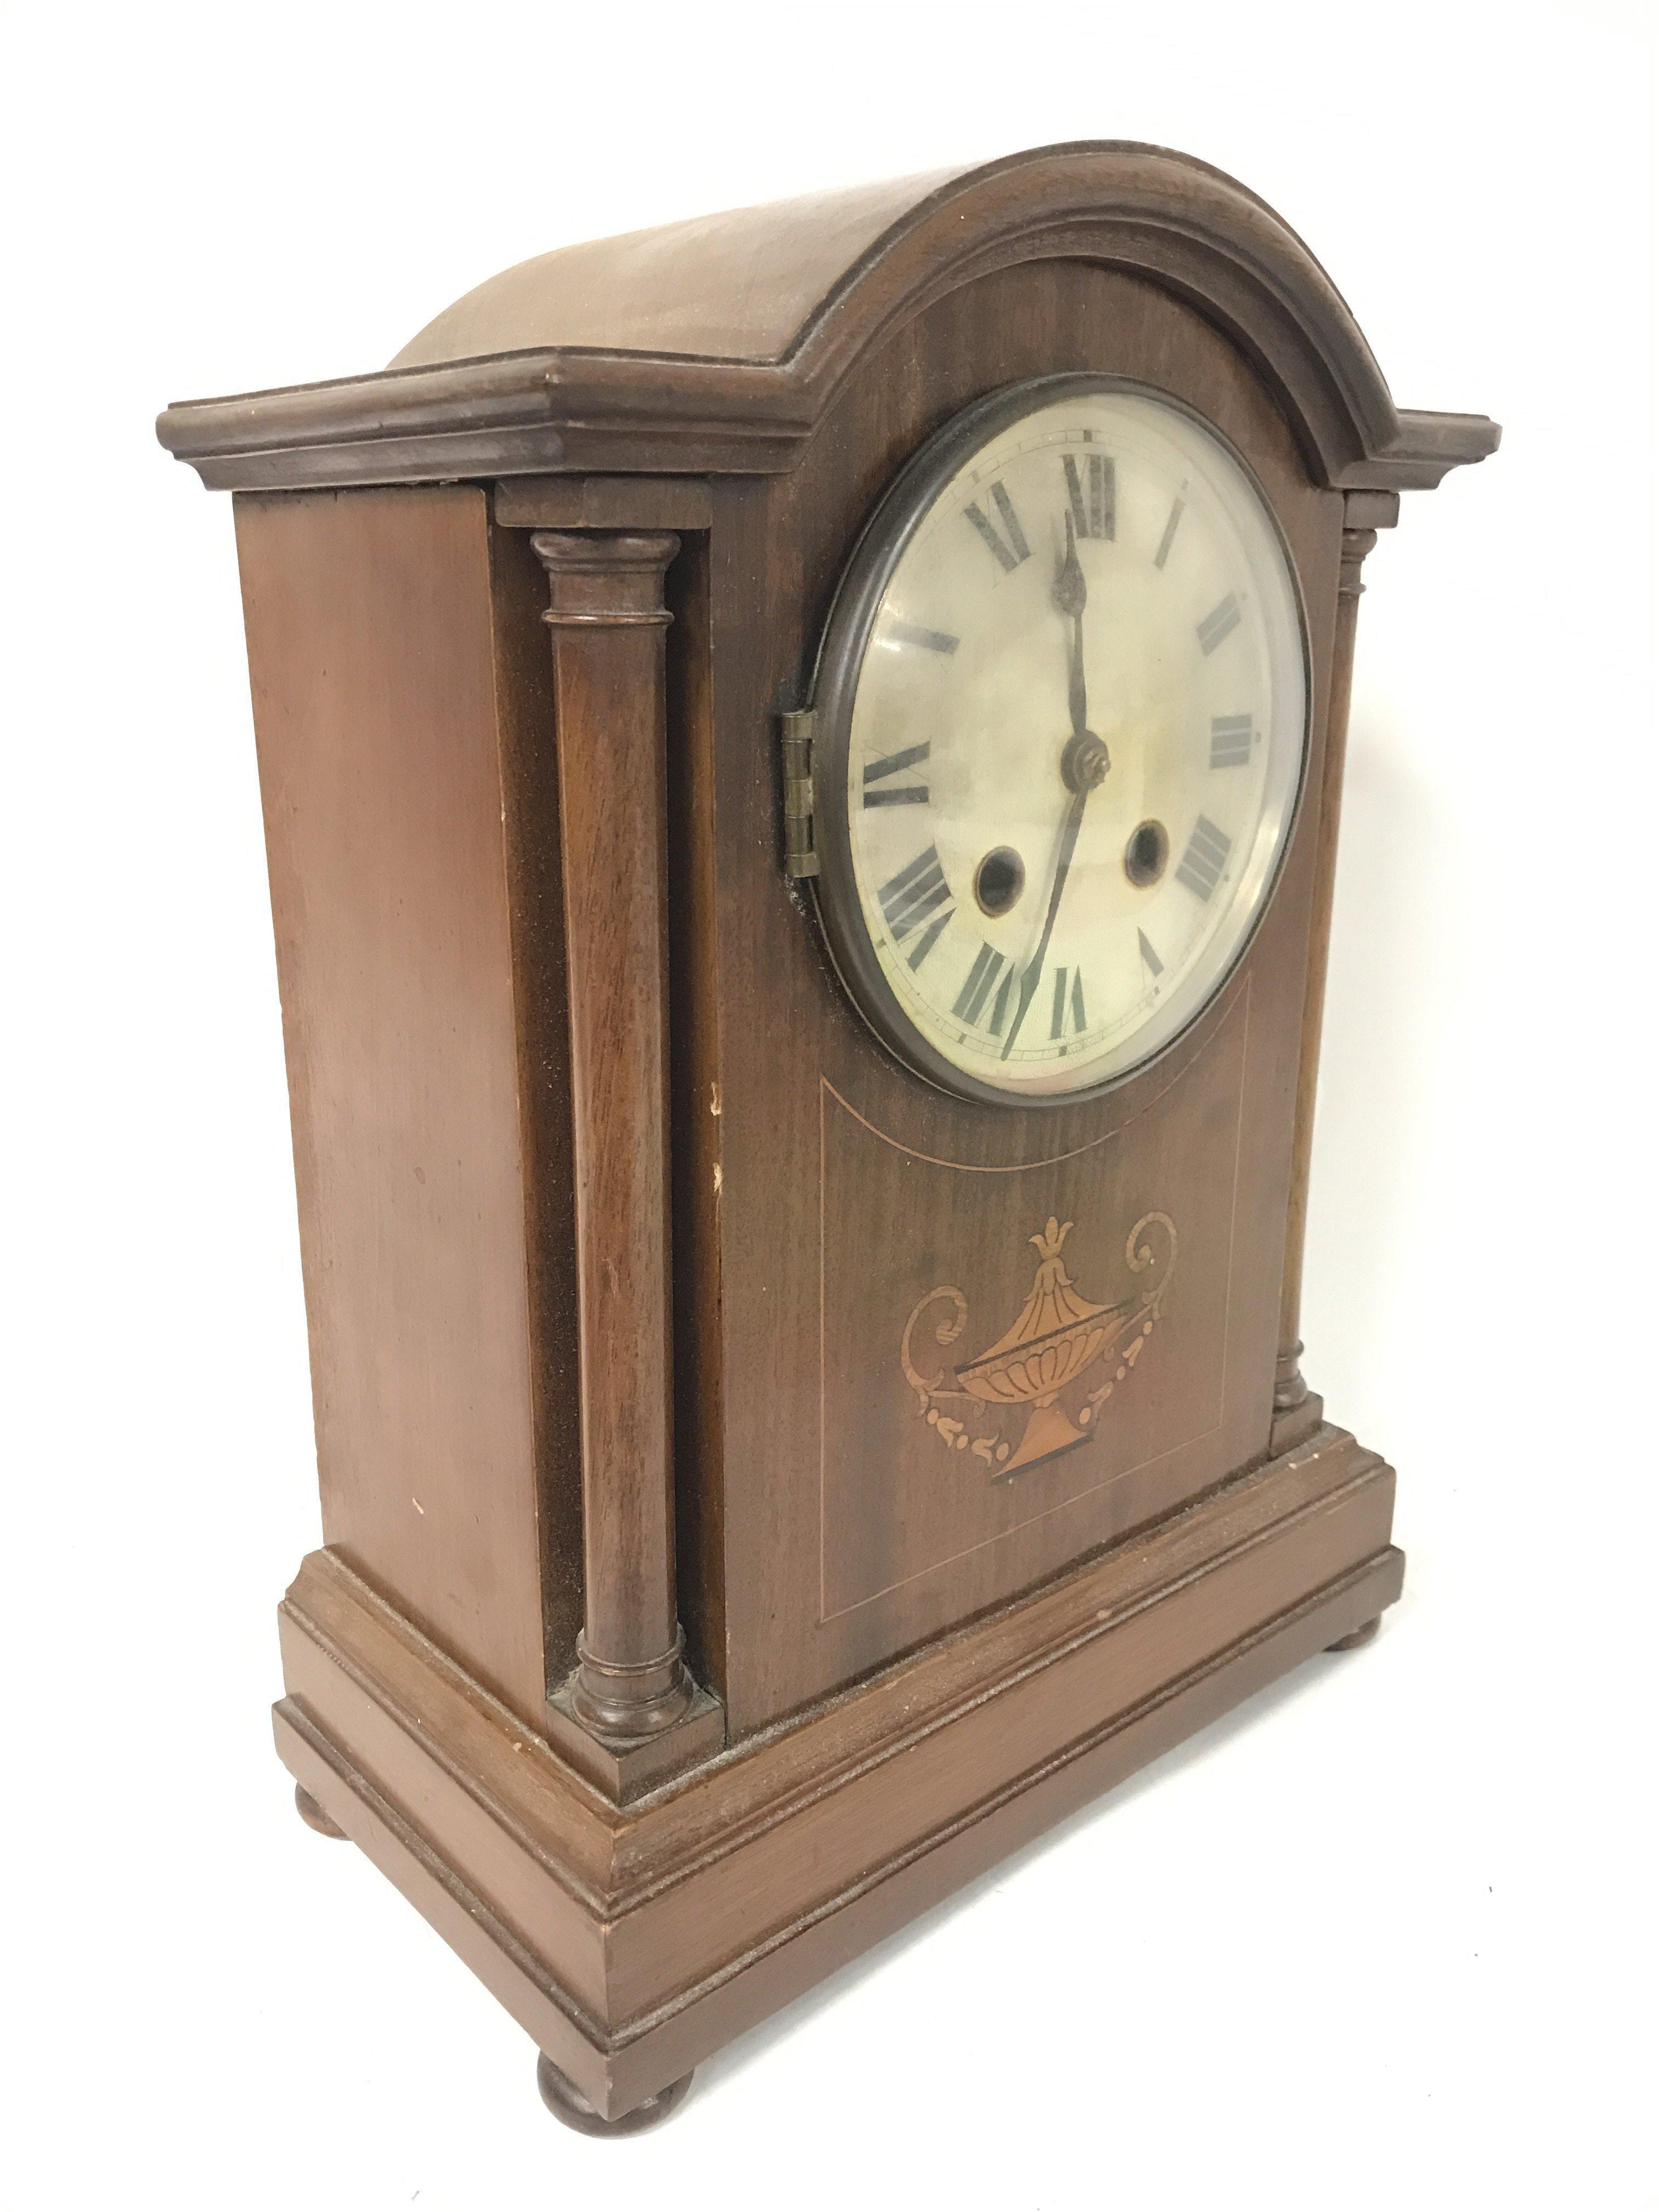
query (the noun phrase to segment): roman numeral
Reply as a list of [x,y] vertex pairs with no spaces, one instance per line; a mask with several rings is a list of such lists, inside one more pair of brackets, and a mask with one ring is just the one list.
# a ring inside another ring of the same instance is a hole
[[[1052,1010],[1050,1041],[1058,1041],[1066,1032],[1069,996],[1070,1024],[1073,1032],[1079,1034],[1087,1027],[1080,969],[1072,969],[1060,966],[1056,970]],[[1069,994],[1067,988],[1068,975],[1071,979]]]
[[1095,452],[1084,456],[1085,468],[1079,472],[1077,459],[1070,454],[1063,456],[1063,468],[1076,537],[1106,539],[1115,538],[1115,464],[1110,458]]
[[1140,959],[1154,981],[1163,971],[1164,964],[1152,945],[1143,930],[1138,929],[1137,933]]
[[977,503],[970,501],[964,511],[967,518],[983,540],[1005,573],[1011,571],[1029,557],[1030,549],[1016,513],[1001,481],[996,481],[989,487],[989,496],[998,511],[1006,541]]
[[953,1006],[954,1016],[972,1024],[977,1024],[991,993],[1001,976],[1001,984],[992,1012],[991,1033],[1000,1034],[1006,1011],[1009,990],[1016,971],[989,944],[982,944]]
[[912,971],[919,970],[953,915],[954,908],[948,907],[931,921],[917,939],[908,957],[908,964]]
[[1197,626],[1197,635],[1202,651],[1207,657],[1236,627],[1242,618],[1242,611],[1237,595],[1230,592]]
[[1207,902],[1218,884],[1231,851],[1231,840],[1211,821],[1200,814],[1194,827],[1183,858],[1175,872],[1176,878],[1202,900]]
[[1184,510],[1185,501],[1178,496],[1174,502],[1154,557],[1154,566],[1160,570],[1164,568],[1174,541],[1176,531]]
[[881,888],[878,896],[890,933],[896,944],[951,896],[934,847],[931,846]]
[[878,787],[887,779],[913,767],[929,757],[930,741],[924,741],[866,765],[863,775],[863,803],[866,807],[928,802],[930,793],[927,783],[898,785],[885,788]]
[[944,655],[954,654],[960,642],[958,636],[899,618],[894,618],[886,623],[882,633],[882,642],[896,645],[916,647]]
[[1213,718],[1212,724],[1210,768],[1214,769],[1249,764],[1254,733],[1252,716],[1244,714]]

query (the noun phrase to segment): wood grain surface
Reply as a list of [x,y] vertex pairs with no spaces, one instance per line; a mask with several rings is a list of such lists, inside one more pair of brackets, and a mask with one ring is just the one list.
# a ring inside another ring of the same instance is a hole
[[537,1465],[530,1275],[501,709],[513,672],[498,661],[486,499],[477,488],[457,487],[238,501],[237,528],[290,1089],[325,1536],[492,1689],[532,1719],[545,1698],[542,1498],[557,1479]]

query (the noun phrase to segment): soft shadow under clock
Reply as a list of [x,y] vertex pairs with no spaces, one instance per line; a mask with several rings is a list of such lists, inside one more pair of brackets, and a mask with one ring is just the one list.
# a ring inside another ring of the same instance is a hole
[[885,1968],[921,1938],[1003,1885],[1068,1838],[1110,1816],[1147,1790],[1158,1788],[1304,1694],[1316,1691],[1328,1669],[1314,1659],[1294,1669],[1012,1852],[933,1907],[916,1917],[698,2065],[696,2086],[705,2092],[804,2027],[815,2014]]

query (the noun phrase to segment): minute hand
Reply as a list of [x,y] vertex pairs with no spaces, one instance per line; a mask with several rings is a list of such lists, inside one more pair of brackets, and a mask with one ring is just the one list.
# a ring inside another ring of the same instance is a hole
[[1062,826],[1051,896],[1037,949],[1022,980],[1018,1004],[1000,1057],[1006,1061],[1014,1044],[1037,985],[1079,833],[1085,808],[1093,783],[1085,781],[1073,795]]
[[1018,1005],[1000,1057],[1007,1060],[1041,979],[1042,967],[1079,835],[1089,792],[1103,781],[1110,766],[1106,745],[1087,728],[1087,701],[1083,647],[1083,617],[1087,603],[1087,584],[1077,553],[1073,523],[1067,514],[1066,553],[1056,574],[1052,594],[1054,606],[1071,621],[1067,703],[1073,732],[1062,757],[1061,773],[1074,795],[1062,825],[1049,903],[1038,946],[1021,980]]

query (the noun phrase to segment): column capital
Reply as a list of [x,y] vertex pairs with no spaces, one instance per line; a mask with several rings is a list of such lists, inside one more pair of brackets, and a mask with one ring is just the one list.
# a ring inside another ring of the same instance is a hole
[[542,618],[554,627],[665,625],[672,618],[664,606],[663,583],[667,567],[678,550],[680,538],[674,533],[576,529],[534,532],[530,544],[549,576],[550,605]]
[[1339,594],[1344,597],[1358,598],[1365,588],[1361,574],[1364,562],[1376,544],[1377,533],[1375,529],[1345,526],[1342,535],[1342,545],[1338,586]]

